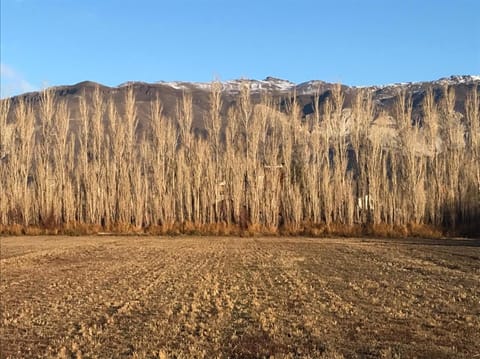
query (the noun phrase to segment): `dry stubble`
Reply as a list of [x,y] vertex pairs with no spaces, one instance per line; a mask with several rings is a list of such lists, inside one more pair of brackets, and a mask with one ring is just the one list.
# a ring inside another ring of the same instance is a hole
[[480,331],[480,242],[455,240],[391,241],[348,239],[221,238],[67,237],[1,238],[1,357],[211,357],[313,357],[336,358],[471,357],[480,354],[478,335]]

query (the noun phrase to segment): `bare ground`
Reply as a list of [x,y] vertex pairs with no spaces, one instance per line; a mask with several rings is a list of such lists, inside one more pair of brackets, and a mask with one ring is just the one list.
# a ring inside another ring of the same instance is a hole
[[134,237],[14,237],[0,239],[1,277],[0,358],[57,357],[71,358],[108,357],[129,357],[148,358],[189,357],[362,358],[480,358],[480,240],[383,240],[284,238],[217,238],[195,237],[156,238]]

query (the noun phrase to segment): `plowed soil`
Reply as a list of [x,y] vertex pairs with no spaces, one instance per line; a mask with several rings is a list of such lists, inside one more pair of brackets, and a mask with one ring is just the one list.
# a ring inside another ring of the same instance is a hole
[[351,239],[161,237],[0,237],[1,282],[0,358],[60,357],[65,358],[216,358],[248,358],[252,357],[305,358],[480,358],[480,240],[399,240]]

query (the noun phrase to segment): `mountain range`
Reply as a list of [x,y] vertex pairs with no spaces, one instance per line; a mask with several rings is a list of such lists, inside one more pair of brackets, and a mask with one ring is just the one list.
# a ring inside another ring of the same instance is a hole
[[[86,81],[71,85],[51,87],[58,99],[65,100],[69,108],[71,118],[76,118],[78,114],[78,98],[86,94],[87,100],[98,86],[104,98],[111,98],[121,108],[127,88],[133,88],[137,106],[137,113],[140,120],[149,113],[151,102],[158,98],[162,101],[164,115],[171,118],[175,118],[176,108],[184,93],[191,93],[193,101],[193,130],[204,130],[204,119],[208,112],[211,83],[179,82],[181,81],[148,83],[144,82],[127,82],[115,87],[110,87],[90,81]],[[379,86],[370,86],[362,87],[342,85],[342,91],[345,97],[344,107],[349,108],[358,91],[367,91],[371,93],[375,108],[375,117],[381,116],[385,114],[393,114],[396,98],[399,92],[403,90],[412,98],[412,114],[413,120],[422,116],[422,102],[428,87],[432,88],[436,102],[441,100],[446,87],[455,89],[455,110],[460,114],[464,114],[464,102],[468,93],[474,89],[480,93],[480,76],[474,75],[444,77],[435,81],[399,83]],[[336,84],[315,80],[296,84],[289,81],[272,77],[268,77],[263,80],[241,79],[221,82],[222,94],[222,115],[226,114],[227,110],[238,101],[238,97],[242,84],[249,84],[252,103],[259,103],[264,94],[268,95],[279,104],[279,111],[286,111],[285,104],[295,96],[303,116],[307,116],[312,113],[317,99],[322,105],[331,95],[331,90]],[[34,110],[40,99],[40,92],[30,92],[12,98],[13,106],[20,97],[34,104]]]

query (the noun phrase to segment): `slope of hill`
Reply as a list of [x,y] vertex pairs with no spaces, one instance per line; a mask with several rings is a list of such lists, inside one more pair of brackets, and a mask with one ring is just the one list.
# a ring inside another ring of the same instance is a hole
[[[57,97],[67,102],[72,118],[78,117],[78,98],[84,94],[88,97],[92,94],[96,87],[100,88],[102,95],[112,99],[120,108],[127,88],[133,88],[140,119],[148,113],[151,103],[158,97],[162,102],[164,114],[168,117],[175,117],[177,104],[181,100],[183,93],[190,93],[193,98],[193,106],[194,126],[198,129],[204,129],[203,120],[208,112],[211,83],[178,82],[164,82],[150,83],[130,81],[115,87],[109,87],[90,81],[85,81],[73,85],[53,87]],[[463,75],[465,76],[452,76],[429,82],[414,82],[393,84],[378,86],[358,87],[341,85],[345,98],[345,108],[351,108],[353,99],[359,91],[366,91],[371,92],[376,108],[375,118],[385,111],[393,116],[395,100],[400,91],[404,91],[413,98],[413,118],[421,118],[421,105],[427,89],[432,87],[436,101],[440,100],[445,87],[453,88],[456,96],[455,110],[463,114],[466,95],[473,87],[480,91],[480,76]],[[320,106],[331,96],[331,90],[335,84],[316,80],[295,84],[286,80],[268,77],[263,80],[240,79],[221,83],[223,101],[222,116],[226,115],[228,108],[235,104],[242,85],[247,84],[250,89],[253,103],[259,103],[263,95],[267,95],[280,104],[279,109],[285,112],[285,102],[291,100],[295,96],[304,117],[311,114],[314,108],[317,95]],[[13,104],[17,98],[21,97],[34,103],[40,100],[40,92],[31,92],[13,98]]]

